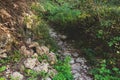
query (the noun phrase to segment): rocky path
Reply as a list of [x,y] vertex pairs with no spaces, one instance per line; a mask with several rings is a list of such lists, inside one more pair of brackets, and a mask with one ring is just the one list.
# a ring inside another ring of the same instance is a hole
[[52,37],[56,40],[58,45],[61,49],[60,48],[59,53],[63,55],[63,56],[67,56],[67,55],[71,56],[71,61],[70,62],[72,70],[72,75],[73,73],[74,80],[94,80],[88,75],[88,71],[90,67],[89,68],[86,64],[86,59],[84,57],[80,57],[79,52],[79,51],[75,49],[69,44],[68,44],[64,41],[66,38],[66,36],[64,35],[58,34],[52,29],[50,29],[50,33],[51,37]]

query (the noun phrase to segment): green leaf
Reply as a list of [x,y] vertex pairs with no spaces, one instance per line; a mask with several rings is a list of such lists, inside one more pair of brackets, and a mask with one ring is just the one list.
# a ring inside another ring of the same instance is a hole
[[0,66],[0,72],[2,72],[6,70],[6,66],[2,66],[1,68]]

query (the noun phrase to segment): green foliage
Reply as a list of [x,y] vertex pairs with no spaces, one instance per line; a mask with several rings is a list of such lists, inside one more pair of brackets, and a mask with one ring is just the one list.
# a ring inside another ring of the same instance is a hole
[[[25,70],[24,73],[25,71],[25,76],[29,77],[28,78],[27,80],[36,80],[40,77],[44,79],[47,77],[52,75],[53,79],[54,80],[73,80],[73,77],[71,72],[71,68],[69,63],[70,61],[70,57],[66,57],[62,62],[62,60],[58,60],[58,61],[54,66],[54,67],[58,72],[55,76],[53,73],[49,73],[49,74],[43,71],[37,72],[33,70],[29,69],[25,69]],[[42,59],[46,59],[46,57],[45,57]]]
[[58,72],[58,74],[54,76],[53,80],[73,80],[73,77],[71,72],[71,68],[69,62],[70,61],[70,57],[67,57],[63,60],[65,61],[58,60],[57,64],[55,64],[55,68]]
[[44,78],[46,78],[48,75],[49,74],[43,71],[37,72],[33,70],[29,69],[26,69],[25,71],[25,75],[29,77],[27,80],[38,80],[39,77]]
[[36,71],[29,69],[27,69],[25,70],[26,76],[37,77],[38,73]]
[[10,77],[10,80],[19,80],[19,77]]
[[18,50],[14,50],[16,51],[13,51],[13,53],[10,57],[10,61],[13,62],[19,62],[23,55],[22,56]]
[[1,66],[0,68],[0,72],[2,72],[6,70],[6,66]]
[[37,80],[38,74],[40,77],[40,74],[39,73],[35,71],[30,69],[26,69],[25,71],[25,75],[29,77],[27,80]]
[[49,74],[43,71],[41,71],[40,74],[42,77],[42,78],[46,78]]
[[3,77],[0,77],[0,80],[7,80]]
[[[53,79],[54,80],[66,80],[66,79],[63,73],[59,72]],[[70,80],[70,79],[69,78],[69,80]]]
[[92,49],[88,48],[89,49],[84,49],[84,52],[86,53],[84,53],[86,57],[89,61],[88,62],[92,65],[96,64],[95,55],[95,53]]
[[40,62],[42,62],[44,60],[48,60],[48,56],[45,54],[38,56],[39,63]]
[[20,61],[20,60],[22,57],[19,51],[18,50],[14,50],[16,51],[13,51],[13,53],[8,55],[6,58],[0,59],[0,62],[2,65],[15,62],[15,63]]
[[48,46],[50,49],[55,51],[59,48],[58,47],[56,43],[53,39],[53,37],[52,39],[49,33],[49,29],[47,23],[43,22],[45,21],[40,21],[42,22],[33,30],[35,38],[35,40],[39,42],[40,44]]
[[115,67],[111,70],[107,68],[106,62],[104,59],[100,65],[100,66],[101,67],[95,68],[91,71],[94,76],[94,79],[97,80],[119,80],[120,78],[120,70],[119,69]]
[[[47,2],[43,4],[45,9],[47,12],[47,14],[50,14],[46,16],[46,15],[44,16],[48,18],[49,21],[50,19],[50,21],[55,23],[56,24],[61,25],[59,26],[64,26],[64,24],[77,20],[78,16],[79,18],[80,12],[80,11],[76,9],[77,10],[71,9],[71,8],[69,4],[67,3],[63,3],[62,6],[58,5],[55,5],[57,4],[50,2],[52,1],[47,1]],[[61,2],[59,1],[57,2],[62,3],[62,0]]]
[[0,63],[3,64],[9,63],[10,61],[10,57],[8,57],[4,59],[0,59]]
[[65,6],[58,7],[55,9],[53,13],[49,13],[52,15],[49,17],[50,20],[54,22],[55,20],[57,23],[61,22],[62,24],[60,25],[65,24],[69,22],[73,21],[77,19],[80,13],[80,11],[78,10],[74,10],[70,9],[67,5],[63,5]]
[[108,44],[110,47],[116,44],[116,45],[120,43],[117,43],[120,41],[120,37],[115,37],[111,39],[109,43],[108,41]]

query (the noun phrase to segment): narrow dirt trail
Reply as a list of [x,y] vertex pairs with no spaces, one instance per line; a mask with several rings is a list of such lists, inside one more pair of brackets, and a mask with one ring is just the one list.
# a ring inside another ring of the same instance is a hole
[[50,33],[51,37],[52,37],[56,40],[58,45],[61,49],[60,48],[59,53],[63,55],[63,56],[67,56],[67,55],[71,56],[71,61],[70,62],[72,70],[72,75],[73,73],[74,80],[94,80],[88,75],[88,71],[90,67],[87,66],[86,63],[87,62],[85,58],[84,57],[80,57],[79,52],[78,50],[74,49],[71,45],[66,43],[67,42],[63,40],[67,37],[65,36],[57,33],[52,29],[50,29]]

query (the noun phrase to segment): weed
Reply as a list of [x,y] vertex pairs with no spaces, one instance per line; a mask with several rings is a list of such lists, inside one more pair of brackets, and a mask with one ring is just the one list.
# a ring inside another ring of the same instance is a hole
[[16,50],[16,52],[15,50],[11,56],[10,55],[11,61],[12,62],[19,62],[23,55],[22,56],[18,50]]
[[10,57],[8,57],[4,59],[0,59],[0,63],[2,64],[6,64],[10,62]]
[[45,54],[38,56],[39,63],[40,62],[42,62],[44,60],[48,60],[48,56]]
[[71,72],[71,68],[69,62],[70,61],[70,57],[67,57],[63,60],[65,61],[58,60],[57,64],[54,66],[55,68],[58,72],[58,74],[54,76],[53,80],[73,80],[73,77]]
[[25,75],[29,77],[27,80],[37,80],[39,78],[43,78],[43,79],[47,77],[48,75],[49,74],[43,71],[37,72],[33,70],[29,69],[26,69],[25,71]]
[[42,72],[41,70],[40,75],[42,78],[46,78],[48,75],[49,74],[43,71]]
[[38,25],[39,26],[34,29],[34,33],[37,38],[36,40],[41,44],[48,46],[50,49],[51,50],[57,51],[58,47],[56,42],[55,42],[53,38],[52,39],[49,33],[49,29],[47,24],[43,21],[44,22],[40,22],[42,23]]
[[120,76],[120,70],[119,69],[115,67],[111,70],[107,68],[106,62],[104,59],[100,65],[100,67],[92,69],[92,71],[91,71],[94,76],[94,79],[97,80],[119,80],[120,78],[120,77],[117,76]]
[[19,80],[19,77],[10,77],[10,80]]
[[7,80],[3,77],[0,77],[0,80]]
[[1,68],[0,66],[0,72],[2,72],[6,70],[6,66],[2,66]]

